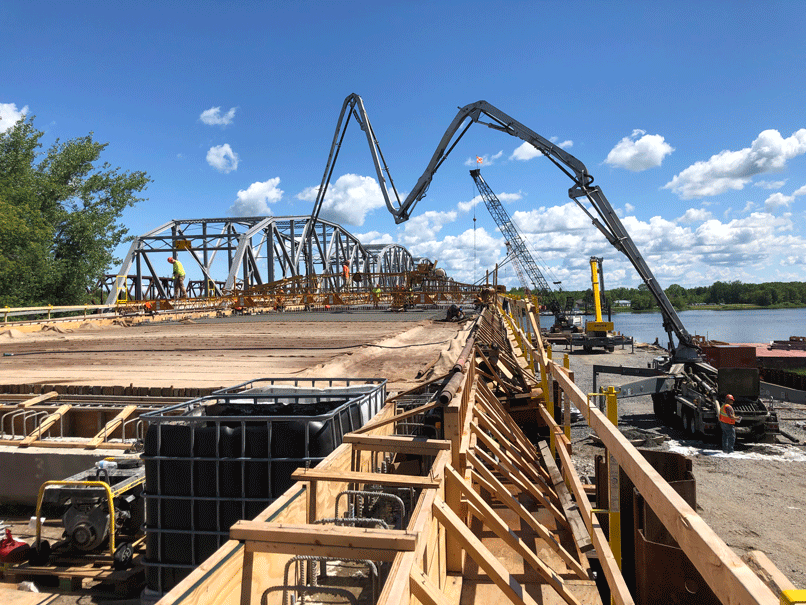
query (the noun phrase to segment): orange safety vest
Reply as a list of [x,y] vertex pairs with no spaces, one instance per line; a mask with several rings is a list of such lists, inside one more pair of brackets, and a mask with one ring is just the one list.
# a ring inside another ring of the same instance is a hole
[[[719,414],[719,421],[731,425],[735,425],[735,417],[728,416],[726,409],[730,404],[726,403],[721,406]],[[732,411],[732,406],[730,406]]]

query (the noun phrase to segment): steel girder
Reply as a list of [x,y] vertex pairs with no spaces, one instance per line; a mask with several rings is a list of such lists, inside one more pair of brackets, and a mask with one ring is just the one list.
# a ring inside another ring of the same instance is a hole
[[[308,230],[309,216],[286,216],[282,217],[250,217],[173,220],[145,234],[135,237],[117,275],[114,287],[109,288],[106,304],[113,304],[124,291],[130,299],[169,298],[173,287],[172,280],[159,274],[170,274],[169,265],[163,264],[169,255],[183,262],[187,273],[201,277],[200,296],[212,297],[291,277],[305,276],[307,266],[324,279],[316,280],[321,290],[336,291],[343,288],[342,267],[347,263],[351,273],[402,273],[414,267],[410,253],[403,247],[395,244],[363,246],[358,239],[336,223],[317,218]],[[384,287],[401,285],[395,282],[378,284]]]

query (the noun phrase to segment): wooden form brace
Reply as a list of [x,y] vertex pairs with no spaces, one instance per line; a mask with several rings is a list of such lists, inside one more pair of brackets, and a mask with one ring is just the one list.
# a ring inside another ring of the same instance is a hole
[[726,605],[778,605],[778,599],[758,577],[724,542],[662,477],[595,406],[590,406],[587,397],[572,381],[563,367],[546,357],[533,316],[533,308],[528,315],[538,337],[538,347],[534,348],[525,340],[542,367],[558,382],[564,393],[583,415],[588,423],[631,480],[655,514],[714,592],[719,595]]
[[114,431],[130,416],[135,412],[138,406],[134,405],[130,405],[123,408],[117,416],[108,422],[102,430],[86,445],[86,449],[95,449],[111,436]]
[[280,553],[284,554],[322,556],[337,558],[366,559],[376,561],[392,561],[401,552],[414,550],[416,541],[414,535],[401,530],[370,529],[327,525],[294,525],[274,524],[252,521],[237,521],[230,530],[230,538],[244,542],[247,552]]
[[[447,489],[458,489],[467,500],[473,512],[501,539],[512,548],[539,574],[562,596],[567,591],[564,583],[555,570],[539,558],[537,554],[526,546],[482,497],[472,489],[470,485],[450,467],[446,469]],[[588,575],[578,562],[556,542],[548,531],[543,534],[539,533],[540,537],[548,542],[561,557],[566,565],[582,579],[589,580]],[[507,507],[514,511],[510,504],[512,497],[502,485],[494,486],[482,480],[480,484],[494,496],[504,502]]]
[[580,563],[555,539],[551,532],[534,517],[518,500],[513,497],[502,483],[481,462],[474,458],[474,470],[470,472],[472,480],[477,483],[492,494],[530,526],[563,560],[569,568],[581,578],[588,579],[587,573]]
[[64,414],[72,408],[72,404],[66,404],[61,406],[54,412],[42,420],[42,422],[27,436],[19,444],[20,447],[27,447],[41,439],[41,438],[50,428],[53,425],[62,418]]

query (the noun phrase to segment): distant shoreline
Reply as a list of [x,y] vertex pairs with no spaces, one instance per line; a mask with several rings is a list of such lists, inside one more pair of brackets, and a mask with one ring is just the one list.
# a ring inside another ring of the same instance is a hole
[[[751,310],[780,310],[806,308],[806,304],[795,305],[793,304],[764,306],[736,304],[727,304],[723,305],[705,305],[687,306],[683,308],[677,308],[676,312],[697,310],[720,311]],[[628,307],[615,307],[611,309],[613,314],[624,313],[634,313],[638,314],[645,313],[659,313],[660,309],[657,307],[650,309],[634,310]],[[589,315],[593,315],[592,311]]]

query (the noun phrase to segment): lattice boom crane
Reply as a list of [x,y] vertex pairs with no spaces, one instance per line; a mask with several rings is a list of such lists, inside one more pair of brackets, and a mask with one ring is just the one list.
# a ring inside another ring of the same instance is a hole
[[[542,302],[555,314],[556,324],[560,328],[568,327],[568,319],[556,294],[551,289],[528,249],[516,226],[512,221],[503,205],[482,177],[479,169],[469,171],[489,212],[505,239],[516,264],[516,270],[519,266],[526,272],[533,285],[534,290],[542,297]],[[524,281],[519,270],[520,281]],[[524,283],[525,288],[529,285]]]

